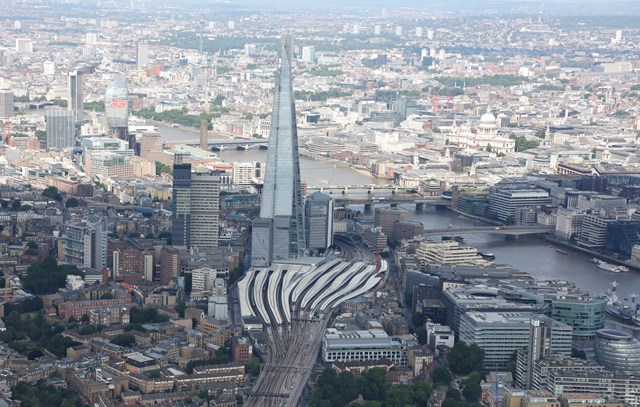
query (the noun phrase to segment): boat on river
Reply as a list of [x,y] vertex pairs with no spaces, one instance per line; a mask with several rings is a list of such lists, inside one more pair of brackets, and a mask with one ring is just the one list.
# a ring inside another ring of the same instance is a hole
[[626,272],[630,271],[627,267],[623,266],[614,265],[598,259],[593,258],[591,262],[594,262],[598,268],[607,271],[615,273]]

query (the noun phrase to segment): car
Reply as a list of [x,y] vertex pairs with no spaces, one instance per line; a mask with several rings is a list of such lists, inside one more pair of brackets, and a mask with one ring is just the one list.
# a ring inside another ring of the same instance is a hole
[[502,228],[498,227],[493,228],[496,230],[500,230]]

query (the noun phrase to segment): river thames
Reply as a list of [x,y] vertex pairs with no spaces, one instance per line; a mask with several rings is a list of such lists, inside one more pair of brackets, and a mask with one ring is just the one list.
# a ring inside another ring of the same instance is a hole
[[[464,236],[467,244],[476,247],[481,251],[492,252],[496,257],[495,262],[499,264],[509,264],[518,269],[527,272],[535,278],[573,281],[595,294],[602,294],[608,289],[611,282],[617,280],[619,284],[618,295],[624,299],[633,293],[640,294],[640,274],[633,271],[615,274],[599,269],[589,261],[591,257],[581,253],[569,250],[569,254],[565,255],[557,252],[541,238],[526,236],[521,237],[517,240],[508,240],[503,236],[487,234],[472,234]],[[344,165],[301,158],[301,179],[309,185],[336,185],[389,184],[389,181],[379,179]],[[438,210],[428,206],[423,212],[414,214],[413,220],[423,223],[426,229],[442,229],[450,226],[459,227],[473,226],[476,222],[447,210]],[[266,161],[266,150],[249,150],[245,151],[227,150],[218,153],[221,159],[228,162]],[[161,137],[166,141],[192,140],[198,137],[198,133],[174,128],[158,126]],[[414,205],[405,205],[404,207],[413,211]]]

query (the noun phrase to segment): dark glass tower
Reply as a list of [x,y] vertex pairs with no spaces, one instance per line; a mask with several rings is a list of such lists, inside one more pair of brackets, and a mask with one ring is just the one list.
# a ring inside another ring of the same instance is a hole
[[275,92],[270,131],[269,145],[262,198],[260,216],[253,222],[252,247],[252,266],[257,267],[268,266],[274,260],[280,260],[298,257],[305,252],[304,211],[302,201],[295,105],[292,86],[291,60],[292,52],[292,42],[290,37],[284,37],[280,52],[280,68],[276,76]]

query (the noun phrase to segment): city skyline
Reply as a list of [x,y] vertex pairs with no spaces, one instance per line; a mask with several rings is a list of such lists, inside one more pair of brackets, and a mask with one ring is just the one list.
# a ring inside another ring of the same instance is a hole
[[5,285],[0,288],[0,405],[118,406],[147,405],[250,407],[479,407],[640,407],[640,305],[634,292],[640,283],[640,60],[639,2],[581,1],[329,1],[309,4],[291,1],[56,0],[22,1],[0,9],[0,271]]

